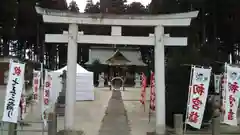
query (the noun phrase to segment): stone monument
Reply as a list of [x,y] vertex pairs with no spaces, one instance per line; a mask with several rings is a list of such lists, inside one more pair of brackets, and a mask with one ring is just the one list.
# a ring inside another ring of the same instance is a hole
[[99,76],[99,80],[98,78],[99,83],[98,87],[104,87],[104,81],[105,81],[104,77],[104,73],[102,72]]
[[140,88],[141,86],[141,82],[140,75],[137,73],[135,73],[135,81],[134,79],[135,83],[135,88]]
[[65,102],[66,88],[66,70],[64,70],[62,75],[60,76],[62,79],[62,89],[60,93],[59,92],[59,96],[57,100],[57,108],[56,108],[58,115],[63,116],[64,116],[65,112],[64,114],[65,110]]

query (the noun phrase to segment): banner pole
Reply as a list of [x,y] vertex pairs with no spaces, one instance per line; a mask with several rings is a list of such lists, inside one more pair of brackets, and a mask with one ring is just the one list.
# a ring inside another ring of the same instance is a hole
[[221,116],[222,114],[221,122],[224,122],[224,118],[226,106],[224,105],[227,104],[223,102],[226,102],[226,96],[227,82],[226,84],[227,80],[227,65],[229,64],[225,63],[224,67],[223,78],[223,86],[222,84],[223,89],[221,89],[221,96],[222,100],[221,105],[222,103],[221,108],[221,113],[222,111]]
[[151,94],[152,89],[151,91],[152,87],[151,89],[152,85],[151,77],[152,79],[151,75],[152,77],[152,72],[150,72],[150,94],[149,107],[149,113],[148,114],[149,124],[151,120],[151,96],[152,92]]
[[39,116],[41,116],[41,120],[43,121],[42,123],[42,127],[44,127],[44,120],[43,118],[44,116],[43,110],[44,112],[43,107],[43,96],[44,92],[43,94],[44,84],[44,79],[43,66],[43,62],[41,63],[41,67],[40,78],[41,76],[40,81],[41,82],[40,89],[40,93],[39,91],[40,95],[40,100],[41,112],[40,110],[41,115]]
[[[148,114],[149,122],[150,124],[151,116],[151,98],[150,96],[149,105],[149,113]],[[150,91],[150,95],[151,97],[151,93]],[[151,91],[151,86],[150,89]]]
[[142,78],[146,75],[143,76],[143,72],[142,74],[141,81],[141,85],[144,92],[144,100],[143,98],[144,102],[144,105],[143,103],[144,108],[144,112],[145,112],[146,100],[146,89],[144,85],[146,85],[143,83],[146,83],[142,81],[144,80],[145,82],[145,78]]
[[151,113],[151,106],[150,108],[151,104],[151,75],[152,73],[150,71],[150,92],[149,96],[150,94],[149,107],[148,117],[149,121],[148,121],[150,124],[150,119],[151,115],[150,117]]
[[[147,94],[145,93],[147,92],[146,89],[146,77],[144,73],[143,72],[144,76],[142,76],[141,80],[143,80],[144,80],[144,82],[142,81],[142,85],[144,90],[144,113],[146,109],[146,101],[147,103],[146,96]],[[144,78],[143,79],[143,77],[144,77]]]
[[41,109],[41,113],[40,111],[41,115],[41,120],[42,118],[42,112],[43,106],[42,102],[43,100],[42,99],[43,95],[42,97],[43,92],[42,94],[43,88],[43,65],[41,62],[40,75],[40,89],[39,87],[40,93],[39,91],[40,95],[40,100],[39,98]]
[[192,65],[191,68],[190,76],[189,85],[189,89],[188,96],[187,105],[185,119],[184,126],[184,130],[183,134],[185,134],[187,129],[187,122],[188,114],[189,104],[190,100],[189,102],[192,88],[192,80],[193,76],[192,78],[193,74],[193,73],[195,66]]
[[149,119],[149,123],[150,123],[151,117],[151,101],[152,87],[152,70],[150,73],[150,96],[149,107],[149,111],[148,115]]

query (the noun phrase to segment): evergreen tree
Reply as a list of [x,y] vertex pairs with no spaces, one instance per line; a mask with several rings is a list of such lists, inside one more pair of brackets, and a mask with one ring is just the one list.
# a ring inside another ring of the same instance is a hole
[[100,4],[98,1],[95,5],[92,1],[93,0],[88,0],[85,8],[85,13],[100,13]]
[[112,13],[120,14],[125,12],[126,7],[125,2],[126,4],[127,0],[111,0],[111,4],[110,7],[111,5],[109,12]]
[[126,6],[126,13],[129,14],[144,14],[148,13],[148,11],[146,7],[139,2],[132,2],[132,3]]
[[18,1],[16,0],[1,0],[0,3],[0,40],[4,41],[1,43],[0,44],[1,49],[0,56],[2,52],[4,56],[8,56],[9,54],[9,45],[11,41],[11,40],[15,40],[16,34],[15,36],[16,29],[17,15],[18,10],[17,10],[18,5]]
[[68,11],[79,13],[79,8],[76,2],[77,1],[72,0],[69,5],[68,9],[70,10]]

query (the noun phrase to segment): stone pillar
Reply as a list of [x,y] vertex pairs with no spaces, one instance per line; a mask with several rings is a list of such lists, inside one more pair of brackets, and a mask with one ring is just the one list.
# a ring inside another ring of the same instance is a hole
[[220,117],[214,117],[212,120],[212,135],[220,135]]
[[181,114],[174,114],[174,128],[176,135],[183,135],[183,115]]
[[98,87],[102,87],[100,88],[104,87],[104,81],[105,81],[104,77],[104,73],[102,72],[99,76],[99,80],[98,78],[99,83]]
[[[59,96],[64,96],[65,98],[66,92],[66,78],[67,74],[66,76],[67,72],[68,71],[64,70],[62,76],[62,89],[60,93],[59,92]],[[64,101],[64,103],[65,103],[65,102]]]
[[156,102],[156,133],[159,135],[165,135],[166,129],[166,127],[165,122],[166,124],[165,115],[166,108],[165,99],[165,63],[164,44],[164,27],[162,26],[156,26],[155,29],[155,48],[154,52],[155,60],[155,80]]
[[9,123],[8,126],[8,135],[17,135],[17,123]]
[[135,88],[141,88],[141,82],[140,75],[137,73],[135,73],[135,81],[134,79],[135,83]]
[[55,105],[52,112],[49,113],[48,118],[48,135],[56,135],[57,133],[57,118],[56,109],[56,105]]
[[65,118],[64,129],[68,131],[74,130],[74,111],[75,105],[76,99],[75,101],[76,95],[76,74],[77,56],[77,41],[78,29],[78,25],[76,24],[69,24],[68,43],[67,63],[67,78],[66,83],[67,81],[66,88],[66,100],[65,106]]

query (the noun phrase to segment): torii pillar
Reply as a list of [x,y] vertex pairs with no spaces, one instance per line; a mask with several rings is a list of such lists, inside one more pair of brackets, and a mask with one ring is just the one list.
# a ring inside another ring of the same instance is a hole
[[[139,16],[131,15],[106,15],[104,16],[100,14],[78,14],[61,11],[52,10],[36,7],[37,12],[43,16],[43,21],[47,23],[62,23],[69,24],[69,29],[68,33],[58,34],[45,34],[45,41],[51,43],[68,43],[68,60],[67,65],[68,69],[67,76],[66,104],[65,115],[65,131],[74,131],[74,111],[75,101],[76,79],[77,50],[77,43],[100,44],[122,44],[151,46],[155,46],[155,73],[156,105],[156,134],[160,135],[164,135],[166,131],[165,108],[166,110],[165,95],[165,65],[164,46],[187,46],[187,37],[172,37],[164,34],[164,26],[189,26],[192,19],[198,16],[198,11],[193,12],[183,13],[164,15],[137,15]],[[155,31],[154,36],[145,37],[127,36],[121,36],[121,26],[149,26],[155,27]],[[85,35],[81,33],[78,33],[78,25],[82,24],[89,25],[108,25],[112,26],[112,35],[108,36],[104,35]]]

